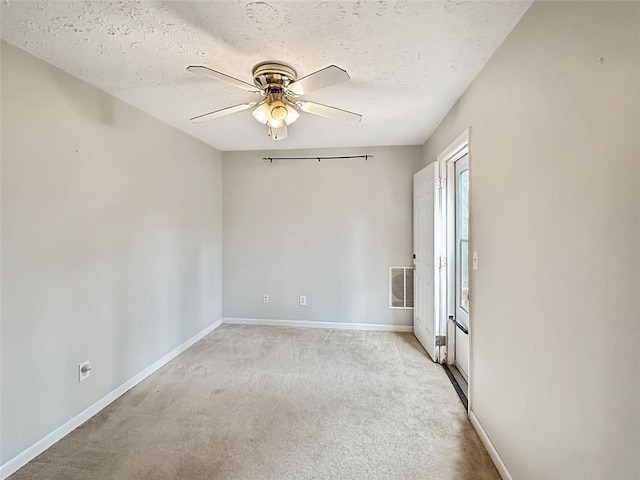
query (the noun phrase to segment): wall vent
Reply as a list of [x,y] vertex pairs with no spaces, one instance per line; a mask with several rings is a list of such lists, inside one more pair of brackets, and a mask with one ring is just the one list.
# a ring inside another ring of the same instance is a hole
[[389,307],[393,309],[413,309],[414,303],[414,291],[413,287],[414,271],[412,266],[393,266],[389,268]]

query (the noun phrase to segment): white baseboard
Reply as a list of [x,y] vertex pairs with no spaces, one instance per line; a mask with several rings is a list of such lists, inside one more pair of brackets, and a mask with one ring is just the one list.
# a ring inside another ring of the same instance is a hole
[[103,397],[58,428],[44,437],[28,448],[0,466],[0,479],[3,480],[16,471],[81,425],[146,378],[190,347],[222,324],[222,319],[219,319],[165,355],[132,378]]
[[336,322],[289,320],[268,319],[246,318],[224,318],[223,323],[229,324],[252,325],[287,327],[295,327],[318,328],[348,330],[369,330],[399,332],[413,332],[413,326],[381,324],[346,323]]
[[484,429],[475,415],[472,410],[469,413],[469,418],[496,467],[503,480],[513,480],[513,478],[509,472],[493,444],[487,435]]

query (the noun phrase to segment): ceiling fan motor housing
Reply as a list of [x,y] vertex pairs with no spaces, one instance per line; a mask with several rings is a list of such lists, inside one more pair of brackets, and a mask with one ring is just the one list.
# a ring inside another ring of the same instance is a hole
[[253,81],[256,86],[267,91],[271,90],[286,89],[289,85],[297,80],[297,73],[295,69],[289,65],[281,62],[268,61],[262,62],[254,66],[252,70]]

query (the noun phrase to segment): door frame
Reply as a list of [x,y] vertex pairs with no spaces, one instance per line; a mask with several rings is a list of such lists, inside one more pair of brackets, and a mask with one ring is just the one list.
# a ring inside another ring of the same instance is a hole
[[[471,126],[462,132],[449,146],[438,155],[439,173],[441,179],[442,199],[440,206],[440,217],[442,222],[440,230],[442,234],[441,243],[446,256],[446,268],[442,269],[446,278],[441,282],[441,304],[445,307],[440,309],[440,319],[441,331],[446,333],[446,353],[441,358],[441,362],[452,366],[455,362],[455,333],[456,325],[448,319],[449,312],[455,308],[455,278],[456,258],[455,243],[448,240],[455,237],[456,218],[455,211],[455,161],[468,154],[469,168],[469,193],[471,193],[472,185],[471,175],[472,171],[472,158],[470,146]],[[468,411],[471,411],[472,385],[473,347],[472,336],[472,323],[471,319],[468,325],[469,345],[468,390],[467,396],[468,402]],[[469,288],[470,294],[469,317],[471,318],[473,305],[471,265],[469,265]],[[473,253],[473,242],[472,229],[470,220],[469,231],[469,251]],[[472,219],[472,205],[469,201],[469,218]],[[454,296],[448,293],[454,291]]]

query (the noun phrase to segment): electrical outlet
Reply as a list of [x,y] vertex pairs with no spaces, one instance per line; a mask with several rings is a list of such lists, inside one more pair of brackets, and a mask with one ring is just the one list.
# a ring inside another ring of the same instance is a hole
[[263,297],[263,303],[268,304],[269,302],[269,296],[268,294],[264,294]]
[[91,370],[92,368],[89,360],[84,362],[79,364],[78,366],[79,382],[81,382],[87,379],[90,375]]
[[472,256],[472,268],[477,271],[479,266],[479,258],[478,253],[477,251],[473,251]]
[[302,306],[306,306],[307,304],[307,297],[302,295],[299,298],[299,304]]

